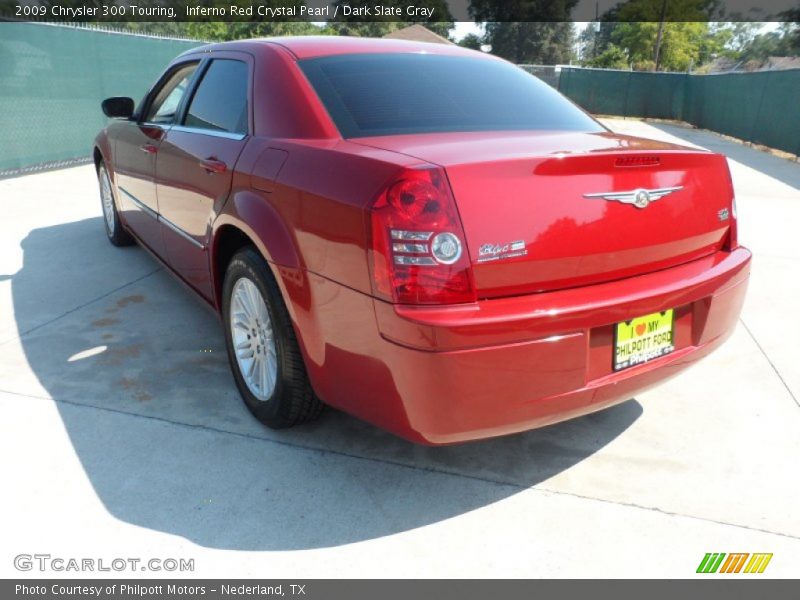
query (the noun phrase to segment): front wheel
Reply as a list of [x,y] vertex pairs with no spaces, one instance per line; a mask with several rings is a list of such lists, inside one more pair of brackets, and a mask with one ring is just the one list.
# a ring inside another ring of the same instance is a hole
[[236,384],[247,407],[259,421],[272,428],[286,428],[314,419],[320,414],[323,405],[315,396],[307,377],[303,360],[287,309],[284,304],[278,287],[266,263],[253,247],[238,251],[227,267],[223,287],[223,318],[228,356]]
[[114,246],[126,246],[131,245],[135,242],[132,237],[121,225],[113,191],[113,187],[107,169],[102,161],[98,167],[97,171],[103,215],[106,233],[109,240]]

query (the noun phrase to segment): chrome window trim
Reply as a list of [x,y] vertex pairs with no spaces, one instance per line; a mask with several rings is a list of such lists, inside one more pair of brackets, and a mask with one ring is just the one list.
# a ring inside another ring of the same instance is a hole
[[201,250],[205,250],[205,246],[179,227],[161,215],[157,219],[177,234]]
[[169,129],[172,131],[179,131],[189,133],[194,133],[229,139],[239,141],[243,140],[248,135],[245,133],[235,133],[188,126],[182,125],[174,125]]
[[152,127],[161,129],[163,131],[167,131],[172,127],[172,123],[162,123],[147,121],[141,122],[135,122],[136,125],[141,126]]

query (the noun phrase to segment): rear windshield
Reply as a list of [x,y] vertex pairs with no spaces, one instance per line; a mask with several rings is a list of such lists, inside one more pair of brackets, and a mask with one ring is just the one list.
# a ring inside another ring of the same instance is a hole
[[303,60],[299,63],[344,138],[397,134],[507,130],[604,131],[599,124],[542,81],[511,64],[490,59],[422,54],[368,54],[364,55],[340,55]]

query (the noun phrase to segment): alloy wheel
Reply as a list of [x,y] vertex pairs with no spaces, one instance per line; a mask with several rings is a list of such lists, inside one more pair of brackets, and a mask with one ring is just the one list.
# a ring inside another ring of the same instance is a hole
[[114,200],[109,177],[105,168],[101,167],[99,175],[101,196],[103,212],[109,235],[114,236],[115,227]]
[[248,278],[242,277],[234,283],[231,295],[230,312],[230,324],[233,347],[238,367],[243,379],[251,393],[260,401],[265,402],[272,397],[277,381],[278,366],[277,351],[271,319],[264,299],[258,287]]

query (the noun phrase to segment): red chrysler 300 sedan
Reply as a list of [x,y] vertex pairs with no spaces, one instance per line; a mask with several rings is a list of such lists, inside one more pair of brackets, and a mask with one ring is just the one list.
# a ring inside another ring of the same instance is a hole
[[446,444],[522,431],[588,413],[627,399],[704,357],[730,335],[740,312],[749,274],[750,252],[738,244],[734,193],[725,157],[705,151],[613,133],[536,78],[499,58],[450,46],[367,39],[298,37],[223,43],[194,49],[176,58],[136,108],[131,98],[110,98],[103,103],[104,112],[115,119],[98,136],[94,150],[107,234],[113,245],[139,242],[221,314],[234,379],[250,411],[269,427],[287,427],[316,417],[324,402],[416,442]]

